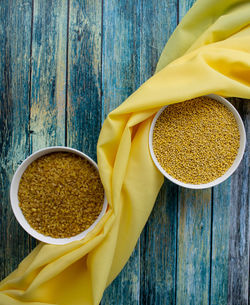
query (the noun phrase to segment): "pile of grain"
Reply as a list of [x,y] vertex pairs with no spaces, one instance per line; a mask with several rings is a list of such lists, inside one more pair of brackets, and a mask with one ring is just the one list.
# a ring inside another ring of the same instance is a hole
[[208,97],[200,97],[166,107],[156,122],[153,134],[153,150],[158,161],[164,170],[170,175],[180,181],[193,184],[201,184],[210,182],[221,176],[230,168],[234,161],[238,152],[240,141],[240,136],[238,126],[234,116],[226,106]]
[[70,237],[78,234],[85,230],[96,220],[102,209],[104,197],[104,190],[97,170],[85,159],[71,153],[63,153],[59,152],[46,155],[36,160],[30,164],[22,176],[19,185],[18,196],[21,210],[29,224],[36,230],[42,234],[56,238],[61,238]]

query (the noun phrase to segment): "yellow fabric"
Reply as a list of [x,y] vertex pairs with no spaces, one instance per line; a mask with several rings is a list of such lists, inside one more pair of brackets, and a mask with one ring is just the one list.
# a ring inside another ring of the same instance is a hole
[[104,290],[120,271],[128,259],[135,245],[141,231],[150,213],[163,180],[162,176],[155,167],[150,156],[148,146],[148,133],[153,114],[163,105],[178,102],[205,94],[213,93],[224,96],[235,96],[250,99],[250,2],[235,0],[198,0],[180,24],[166,46],[157,67],[157,73],[145,83],[119,107],[110,114],[103,124],[98,144],[98,164],[110,206],[108,212],[102,221],[84,240],[63,246],[57,246],[41,244],[20,264],[19,268],[0,283],[0,305],[19,305],[23,304],[36,305],[85,305],[99,304]]

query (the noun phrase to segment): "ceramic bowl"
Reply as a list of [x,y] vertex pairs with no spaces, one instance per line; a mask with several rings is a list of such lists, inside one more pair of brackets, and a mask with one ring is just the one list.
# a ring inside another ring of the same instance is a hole
[[55,152],[66,152],[73,153],[81,157],[86,159],[98,170],[97,164],[87,155],[75,149],[62,146],[57,146],[53,147],[48,147],[37,151],[24,160],[15,173],[12,180],[10,190],[10,196],[11,206],[15,216],[20,225],[22,226],[25,231],[35,238],[43,242],[50,244],[55,244],[60,245],[69,243],[74,241],[83,239],[96,225],[101,219],[105,213],[107,208],[107,200],[105,194],[104,197],[103,208],[97,219],[94,222],[88,229],[75,236],[67,238],[55,238],[41,234],[31,227],[25,218],[19,205],[18,194],[18,190],[21,177],[24,172],[29,165],[35,160],[42,156]]
[[165,177],[176,184],[183,187],[193,189],[203,189],[213,187],[221,183],[231,176],[236,169],[239,165],[243,157],[246,143],[246,134],[243,122],[239,114],[233,105],[229,101],[222,97],[214,94],[207,95],[207,96],[221,103],[227,107],[233,114],[235,118],[238,125],[240,136],[240,146],[236,157],[232,165],[223,175],[216,179],[208,183],[200,184],[195,184],[185,183],[176,179],[167,173],[162,167],[158,161],[154,153],[152,142],[153,138],[153,133],[156,121],[167,106],[162,107],[156,114],[152,122],[149,134],[149,147],[152,158],[156,166]]

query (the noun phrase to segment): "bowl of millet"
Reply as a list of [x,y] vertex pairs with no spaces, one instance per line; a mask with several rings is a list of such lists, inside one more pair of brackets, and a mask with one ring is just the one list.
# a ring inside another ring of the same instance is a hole
[[90,157],[76,149],[60,146],[55,146],[42,149],[34,153],[24,160],[15,173],[13,177],[10,189],[10,197],[12,209],[16,218],[25,231],[35,238],[46,243],[60,245],[83,239],[96,225],[104,215],[107,209],[107,202],[104,190],[99,174],[97,165]]
[[164,176],[174,183],[186,188],[195,189],[203,189],[215,186],[226,180],[238,167],[244,154],[246,142],[246,135],[244,125],[238,112],[229,101],[222,97],[214,94],[210,94],[162,107],[156,114],[152,122],[149,134],[149,148],[152,159],[156,166]]

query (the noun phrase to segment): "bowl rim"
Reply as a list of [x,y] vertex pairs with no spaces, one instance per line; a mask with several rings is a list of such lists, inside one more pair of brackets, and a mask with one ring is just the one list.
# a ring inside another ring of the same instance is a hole
[[98,222],[99,222],[106,212],[108,204],[106,196],[104,190],[104,196],[103,207],[98,217],[89,228],[82,232],[74,236],[66,238],[56,238],[44,235],[32,228],[24,216],[21,209],[19,205],[18,194],[18,190],[21,177],[24,172],[31,163],[42,156],[55,152],[66,152],[73,153],[82,157],[88,160],[96,169],[99,172],[96,162],[84,153],[76,149],[64,146],[50,146],[36,151],[27,157],[19,166],[15,172],[14,176],[13,176],[10,188],[10,201],[12,210],[17,220],[24,230],[33,237],[45,243],[57,245],[61,245],[69,243],[74,241],[81,240],[91,231],[94,229]]
[[225,105],[233,114],[237,122],[240,134],[240,146],[236,158],[231,166],[223,175],[216,179],[208,183],[200,184],[194,184],[181,182],[170,175],[164,170],[158,161],[154,153],[152,141],[153,141],[153,133],[155,125],[157,120],[161,114],[169,105],[163,106],[155,115],[151,123],[149,134],[149,148],[150,154],[155,165],[166,178],[176,184],[183,187],[191,189],[204,189],[208,188],[213,187],[221,183],[231,176],[238,167],[243,157],[245,149],[246,143],[246,134],[244,125],[242,120],[238,112],[234,106],[226,99],[218,95],[214,94],[202,95],[211,98]]

